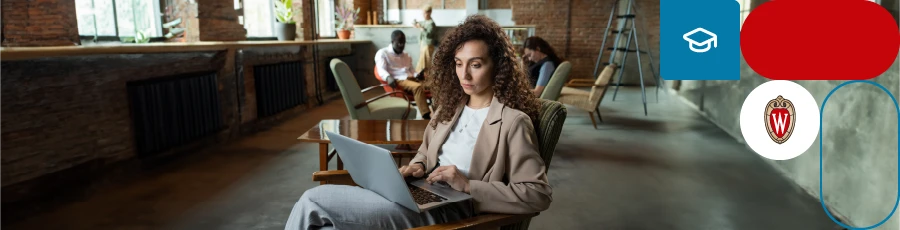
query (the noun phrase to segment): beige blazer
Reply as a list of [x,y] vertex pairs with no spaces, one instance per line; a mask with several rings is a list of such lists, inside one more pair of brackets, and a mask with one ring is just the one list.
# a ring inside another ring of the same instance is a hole
[[[469,173],[470,193],[474,198],[476,213],[484,212],[512,214],[520,214],[540,212],[547,209],[552,200],[552,190],[547,179],[544,162],[539,154],[538,142],[532,121],[529,116],[521,111],[504,106],[494,97],[486,118],[476,140]],[[455,114],[450,122],[441,122],[434,128],[430,125],[426,128],[423,143],[410,163],[423,162],[426,166],[426,172],[431,172],[436,166],[440,147],[444,144],[465,105],[464,101],[455,111]]]

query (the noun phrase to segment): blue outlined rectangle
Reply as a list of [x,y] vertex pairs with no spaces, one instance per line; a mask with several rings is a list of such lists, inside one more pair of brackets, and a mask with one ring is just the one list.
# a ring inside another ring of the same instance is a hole
[[740,6],[737,1],[729,0],[697,0],[675,1],[669,0],[660,2],[660,65],[661,75],[667,80],[740,80]]
[[[839,89],[847,85],[855,83],[866,83],[877,87],[890,96],[891,99],[895,106],[895,110],[898,116],[898,119],[900,119],[900,105],[892,93],[885,87],[877,82],[866,80],[854,80],[845,82],[837,86],[828,93],[821,105],[820,113],[819,146],[819,199],[824,211],[831,220],[836,223],[845,228],[855,230],[866,230],[876,228],[888,221],[894,214],[900,204],[900,170],[897,171],[898,181],[897,187],[898,191],[895,198],[894,205],[890,213],[883,219],[879,222],[870,226],[864,227],[853,227],[835,219],[824,200],[825,194],[823,189],[824,185],[823,177],[824,173],[823,167],[824,151],[823,142],[824,124],[824,115],[825,107],[830,97]],[[900,148],[898,148],[898,166],[900,166]],[[898,145],[900,145],[900,136],[897,136],[898,140]],[[898,130],[900,130],[900,120],[898,121]]]

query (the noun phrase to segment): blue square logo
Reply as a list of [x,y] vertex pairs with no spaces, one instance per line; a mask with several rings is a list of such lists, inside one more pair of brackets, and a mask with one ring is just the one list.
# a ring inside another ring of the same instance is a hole
[[681,1],[666,0],[661,2],[660,21],[660,64],[661,76],[668,80],[740,80],[740,6],[736,0],[703,0]]

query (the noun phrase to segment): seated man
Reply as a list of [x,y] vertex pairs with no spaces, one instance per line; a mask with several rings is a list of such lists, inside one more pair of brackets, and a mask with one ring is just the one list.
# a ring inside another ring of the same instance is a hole
[[430,119],[431,112],[427,102],[424,85],[417,80],[415,70],[413,67],[412,60],[409,54],[404,52],[406,40],[405,35],[401,30],[395,30],[391,35],[392,44],[390,46],[380,49],[375,55],[376,70],[381,78],[393,87],[399,87],[408,92],[413,92],[417,106],[424,119]]

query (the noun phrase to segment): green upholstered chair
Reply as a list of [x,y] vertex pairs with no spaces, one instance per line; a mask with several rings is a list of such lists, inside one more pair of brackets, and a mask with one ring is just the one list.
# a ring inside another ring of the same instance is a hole
[[557,101],[559,97],[562,89],[569,76],[572,66],[570,62],[564,61],[556,68],[550,80],[539,97],[542,99]]
[[[539,152],[543,160],[548,173],[551,160],[562,131],[567,115],[567,109],[562,103],[554,101],[540,99],[542,104],[539,116],[534,122],[539,143]],[[469,229],[473,228],[482,229],[494,229],[498,228],[506,230],[523,230],[528,228],[532,217],[538,215],[538,213],[531,214],[483,214],[470,218],[454,222],[416,228],[414,228],[419,230],[442,229]],[[313,180],[329,184],[344,184],[355,185],[352,181],[352,179],[346,170],[334,170],[330,171],[321,171],[313,173]]]
[[347,64],[338,59],[331,59],[330,67],[338,85],[351,119],[358,120],[377,120],[400,119],[411,119],[415,118],[416,113],[412,112],[412,104],[401,95],[401,97],[390,97],[391,94],[401,94],[401,92],[389,92],[367,100],[363,98],[363,93],[375,88],[382,87],[381,85],[369,87],[361,90],[356,78]]

